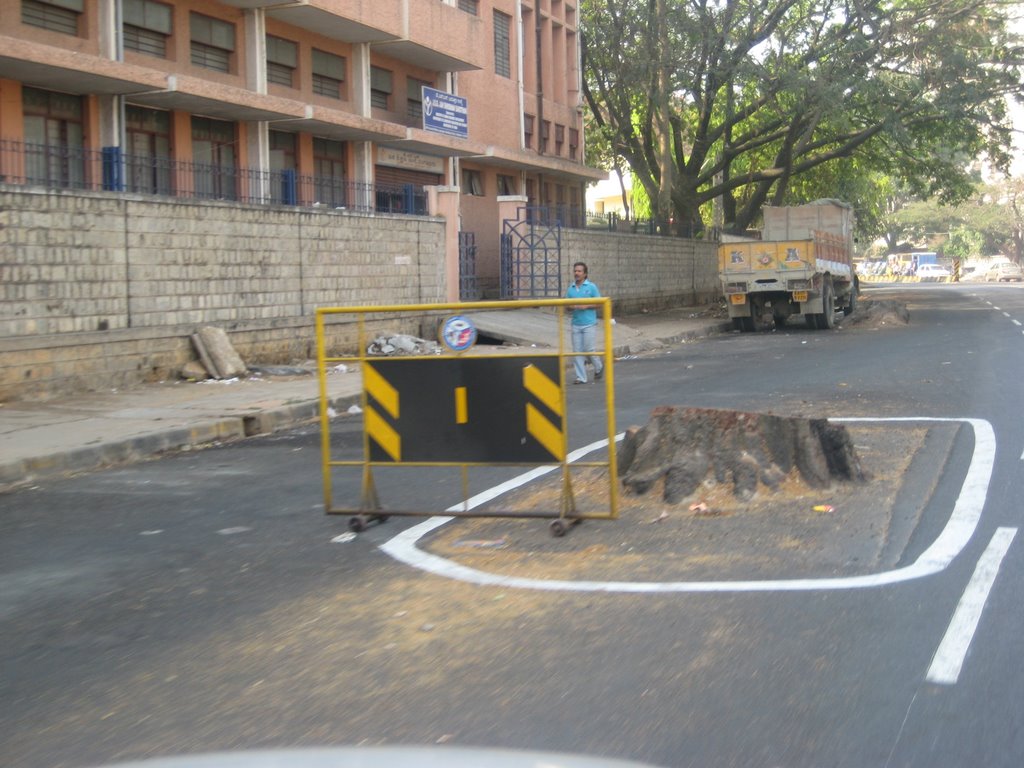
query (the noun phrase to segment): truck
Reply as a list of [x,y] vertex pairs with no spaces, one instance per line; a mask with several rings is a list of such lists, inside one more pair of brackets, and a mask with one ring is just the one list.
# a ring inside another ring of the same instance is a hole
[[851,205],[837,200],[825,199],[804,205],[763,208],[764,223],[761,240],[744,238],[721,243],[718,250],[720,278],[730,317],[736,329],[747,332],[768,329],[774,324],[781,327],[792,315],[800,314],[811,329],[832,329],[835,325],[835,313],[839,308],[847,315],[855,310],[859,284],[854,265],[854,213]]

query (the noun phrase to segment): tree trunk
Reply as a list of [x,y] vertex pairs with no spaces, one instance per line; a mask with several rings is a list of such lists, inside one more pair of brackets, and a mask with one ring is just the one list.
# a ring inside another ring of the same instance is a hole
[[775,489],[787,478],[799,481],[811,488],[826,488],[834,481],[861,482],[867,479],[845,427],[831,424],[825,419],[808,419],[724,410],[662,406],[655,409],[646,425],[629,429],[618,454],[618,469],[623,486],[634,493],[644,494],[664,477],[663,499],[670,504],[680,503],[704,486],[731,483],[734,495],[741,500],[750,500],[760,488]]

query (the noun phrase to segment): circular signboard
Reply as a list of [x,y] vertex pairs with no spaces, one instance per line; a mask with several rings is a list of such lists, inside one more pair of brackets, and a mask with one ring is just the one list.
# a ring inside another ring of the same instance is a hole
[[446,319],[441,328],[440,337],[443,344],[453,351],[462,352],[472,347],[477,341],[477,331],[471,320],[465,316],[457,315]]

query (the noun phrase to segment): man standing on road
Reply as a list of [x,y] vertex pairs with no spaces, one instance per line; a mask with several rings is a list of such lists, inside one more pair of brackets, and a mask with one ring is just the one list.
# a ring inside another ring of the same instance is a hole
[[[596,304],[584,304],[569,306],[572,313],[571,334],[573,352],[594,352],[597,320]],[[566,299],[600,298],[598,287],[588,279],[588,268],[584,262],[576,262],[573,266],[574,283],[567,289]],[[587,384],[586,364],[586,356],[574,356],[575,384]],[[600,357],[596,355],[589,355],[594,369],[594,381],[601,380],[603,373],[603,365]]]

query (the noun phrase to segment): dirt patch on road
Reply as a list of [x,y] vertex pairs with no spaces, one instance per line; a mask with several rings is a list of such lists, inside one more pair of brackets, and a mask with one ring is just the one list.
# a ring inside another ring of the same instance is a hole
[[[443,527],[420,545],[431,552],[481,570],[528,578],[645,581],[711,580],[824,577],[876,572],[889,543],[891,516],[902,477],[928,434],[927,426],[849,426],[860,458],[872,479],[866,484],[833,483],[829,488],[813,490],[798,481],[784,481],[772,492],[760,491],[749,501],[738,501],[727,486],[708,487],[679,505],[665,504],[657,487],[642,496],[619,493],[618,519],[589,520],[572,527],[564,538],[551,537],[546,520],[505,518],[464,518]],[[480,511],[558,511],[563,480],[558,471],[483,506]],[[610,515],[608,476],[602,468],[573,468],[570,475],[576,511],[585,515]]]
[[871,300],[862,298],[858,302],[853,313],[843,318],[840,322],[840,326],[872,329],[903,326],[909,324],[909,312],[904,303],[890,300]]

